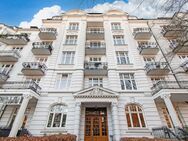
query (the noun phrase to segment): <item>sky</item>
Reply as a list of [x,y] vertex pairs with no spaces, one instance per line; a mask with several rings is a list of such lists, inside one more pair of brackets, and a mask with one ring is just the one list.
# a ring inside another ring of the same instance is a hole
[[[156,11],[157,7],[155,7],[157,6],[152,4],[152,0],[147,0],[139,6],[141,0],[1,0],[0,5],[0,23],[3,23],[8,25],[24,27],[35,26],[41,26],[41,19],[49,18],[53,16],[58,15],[63,12],[74,9],[80,9],[84,10],[88,12],[103,12],[107,11],[111,9],[118,9],[129,13],[129,14],[137,16],[141,18],[152,18],[156,17],[163,16],[161,11]],[[158,0],[158,6],[162,5],[164,0]]]

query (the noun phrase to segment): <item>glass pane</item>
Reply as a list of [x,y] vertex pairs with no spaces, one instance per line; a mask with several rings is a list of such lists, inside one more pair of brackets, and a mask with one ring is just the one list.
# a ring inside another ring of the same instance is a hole
[[137,113],[133,113],[131,114],[133,123],[133,127],[140,127],[139,121]]
[[93,136],[100,136],[100,122],[99,117],[94,117],[93,120]]
[[132,90],[132,88],[131,81],[129,80],[125,80],[126,88],[128,90]]
[[146,127],[145,124],[144,118],[142,113],[138,114],[140,115],[140,118],[142,127]]
[[64,113],[62,119],[63,117],[62,122],[62,123],[61,127],[65,127],[67,115],[65,114]]
[[132,80],[133,88],[135,91],[137,88],[135,80]]
[[121,89],[124,90],[125,90],[125,88],[124,81],[122,80],[120,80],[121,85]]
[[131,127],[131,123],[129,114],[127,112],[126,115],[128,127]]
[[48,121],[47,127],[51,127],[53,115],[53,113],[50,113]]
[[54,122],[53,123],[53,127],[60,127],[61,113],[55,113]]

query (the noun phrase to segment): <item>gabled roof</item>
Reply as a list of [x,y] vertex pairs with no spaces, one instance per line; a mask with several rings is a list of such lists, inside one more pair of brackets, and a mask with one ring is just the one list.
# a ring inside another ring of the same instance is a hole
[[111,90],[101,87],[97,86],[95,86],[85,89],[82,90],[72,95],[76,98],[118,98],[119,96],[119,94]]

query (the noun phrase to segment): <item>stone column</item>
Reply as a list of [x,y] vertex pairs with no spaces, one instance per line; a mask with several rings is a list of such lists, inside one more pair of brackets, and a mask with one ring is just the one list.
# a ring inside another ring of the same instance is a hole
[[74,128],[74,133],[77,137],[77,141],[79,140],[79,136],[80,124],[80,118],[81,114],[80,116],[81,112],[81,102],[76,102],[75,107],[75,115]]
[[24,114],[30,99],[32,98],[32,96],[28,94],[24,94],[26,95],[23,95],[23,100],[20,107],[15,119],[9,135],[9,137],[16,137],[18,131],[21,124],[22,124],[24,116]]
[[115,102],[111,104],[112,112],[112,116],[113,130],[113,141],[120,141],[120,133],[119,122],[118,115],[119,117],[118,112],[118,106],[117,108],[118,104],[118,103]]
[[165,94],[160,97],[164,100],[164,101],[169,113],[173,123],[174,127],[181,127],[181,124],[177,115],[176,110],[175,110],[170,98],[171,95],[169,94]]

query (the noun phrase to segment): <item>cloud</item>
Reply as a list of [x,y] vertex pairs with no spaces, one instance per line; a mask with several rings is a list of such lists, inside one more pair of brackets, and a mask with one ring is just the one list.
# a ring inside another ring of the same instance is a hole
[[126,2],[122,0],[117,0],[112,3],[108,3],[108,2],[102,4],[98,4],[92,8],[88,9],[85,9],[86,12],[98,12],[102,13],[112,9],[116,9],[121,10],[128,13],[129,15],[133,15],[138,17],[141,18],[154,18],[162,16],[168,16],[172,14],[173,13],[170,13],[166,14],[164,10],[161,9],[165,2],[165,0],[159,0],[156,2],[155,2],[151,0],[130,0],[127,2]]
[[33,16],[32,20],[28,22],[29,21],[22,21],[19,26],[19,27],[28,28],[31,26],[36,26],[40,27],[42,24],[42,19],[51,18],[53,16],[60,15],[63,11],[60,6],[56,5],[50,7],[46,7],[40,10]]
[[[102,4],[98,4],[91,8],[87,9],[85,9],[85,11],[90,13],[94,12],[98,12],[102,13],[105,12],[109,10],[116,9],[121,10],[128,13],[130,15],[136,16],[140,18],[153,18],[167,16],[172,16],[172,13],[170,13],[166,14],[164,9],[160,8],[164,6],[162,5],[165,5],[166,0],[130,0],[127,2],[126,2],[122,0],[117,0],[112,3],[108,3],[108,2]],[[63,12],[64,12],[60,6],[58,5],[53,5],[55,6],[47,7],[46,7],[40,10],[34,15],[32,20],[30,21],[22,21],[19,26],[22,27],[27,28],[31,26],[36,26],[40,27],[42,24],[42,19],[50,18],[53,16],[61,14]]]

